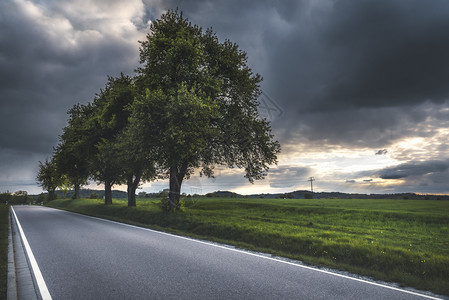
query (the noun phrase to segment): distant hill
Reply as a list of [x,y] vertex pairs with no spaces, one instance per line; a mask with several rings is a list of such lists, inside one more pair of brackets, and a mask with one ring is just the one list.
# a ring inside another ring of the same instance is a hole
[[[449,200],[449,195],[424,195],[413,193],[380,194],[343,193],[338,192],[313,192],[313,198],[318,199],[329,199],[333,198],[346,199],[400,199],[423,200]],[[305,190],[296,191],[285,193],[267,193],[244,195],[229,191],[218,191],[204,195],[204,196],[209,197],[243,198],[257,198],[274,199],[278,198],[301,199],[312,198],[312,192]],[[80,193],[81,198],[90,198],[92,194],[97,194],[101,200],[104,196],[104,190],[82,189]],[[116,199],[127,199],[127,193],[123,191],[114,190],[112,192],[112,197]],[[161,197],[160,193],[145,193],[144,197]],[[65,198],[71,198],[74,192],[75,191],[68,191]],[[55,191],[59,198],[63,198],[63,193],[60,191]],[[38,197],[38,195],[30,195],[33,197]],[[139,198],[141,196],[139,192]]]
[[[426,200],[449,200],[449,195],[424,195],[413,193],[380,194],[368,194],[352,193],[330,192],[313,192],[313,198],[318,199],[327,199],[331,198],[348,199],[403,199]],[[251,198],[260,198],[273,199],[279,198],[302,199],[308,198],[312,196],[312,193],[309,191],[303,190],[300,190],[287,193],[265,193],[259,194],[243,195],[235,193],[228,191],[219,191],[212,193],[219,197],[227,197],[238,198],[242,197]]]

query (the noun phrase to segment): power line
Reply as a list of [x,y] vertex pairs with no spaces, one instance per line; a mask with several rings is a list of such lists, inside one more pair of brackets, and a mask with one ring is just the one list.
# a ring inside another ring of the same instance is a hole
[[313,181],[315,181],[315,178],[314,177],[310,177],[308,181],[310,181],[311,187],[311,191],[313,194]]

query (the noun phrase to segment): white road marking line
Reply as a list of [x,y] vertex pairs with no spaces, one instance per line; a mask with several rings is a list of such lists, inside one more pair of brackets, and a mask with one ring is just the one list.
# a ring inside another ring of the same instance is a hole
[[443,299],[399,288],[365,280],[340,274],[303,265],[266,256],[255,253],[252,253],[247,251],[214,244],[210,242],[195,239],[155,230],[110,220],[66,211],[63,212],[71,213],[89,218],[95,219],[103,221],[139,229],[173,237],[207,245],[236,252],[257,257],[273,261],[306,269],[323,273],[359,282],[405,293],[429,299],[438,300],[443,300]]
[[20,234],[28,257],[39,289],[39,291],[43,300],[52,300],[52,298],[49,292],[45,282],[32,251],[23,230],[21,225],[14,210],[12,206],[11,205],[11,209],[14,215],[19,231]]

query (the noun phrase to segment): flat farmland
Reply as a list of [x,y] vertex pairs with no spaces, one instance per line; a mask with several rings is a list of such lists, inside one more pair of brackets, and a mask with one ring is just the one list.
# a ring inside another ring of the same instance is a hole
[[105,206],[101,200],[57,200],[50,202],[48,206],[190,236],[229,244],[248,249],[300,260],[307,264],[329,267],[371,277],[380,280],[396,282],[402,285],[449,295],[449,201],[365,199],[278,199],[204,198],[183,198],[183,211],[172,213],[163,212],[159,207],[160,200],[139,200],[136,207],[127,208],[125,200],[114,200],[112,205]]

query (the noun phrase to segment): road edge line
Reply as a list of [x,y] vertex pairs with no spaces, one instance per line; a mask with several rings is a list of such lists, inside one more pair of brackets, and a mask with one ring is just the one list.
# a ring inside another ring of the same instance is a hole
[[31,269],[35,278],[40,294],[41,298],[44,300],[53,300],[49,292],[44,279],[38,265],[30,246],[25,235],[21,225],[15,212],[13,207],[11,205],[11,210],[14,216],[23,244],[31,266]]

